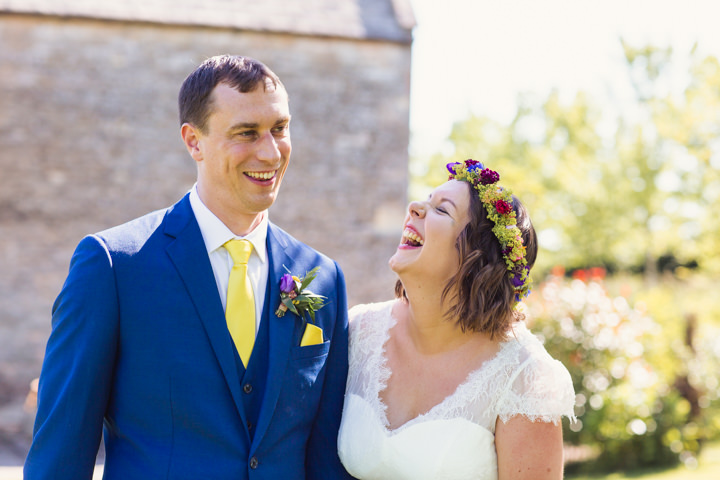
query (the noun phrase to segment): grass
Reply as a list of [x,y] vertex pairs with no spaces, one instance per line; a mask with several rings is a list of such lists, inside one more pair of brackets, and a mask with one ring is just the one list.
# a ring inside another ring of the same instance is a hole
[[647,469],[617,473],[585,475],[565,475],[566,480],[595,480],[599,479],[610,480],[716,480],[720,479],[720,443],[707,445],[702,449],[697,468],[690,469],[683,466],[667,469]]

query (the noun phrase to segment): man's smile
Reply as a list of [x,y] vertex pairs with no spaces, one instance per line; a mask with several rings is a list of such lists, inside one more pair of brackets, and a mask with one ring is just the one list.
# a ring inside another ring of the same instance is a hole
[[278,170],[272,170],[274,171],[262,172],[249,172],[251,171],[244,172],[245,175],[253,179],[264,181],[270,180],[274,178]]

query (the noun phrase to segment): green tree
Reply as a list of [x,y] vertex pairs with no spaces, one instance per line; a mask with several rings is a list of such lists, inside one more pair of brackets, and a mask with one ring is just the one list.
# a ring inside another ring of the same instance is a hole
[[548,271],[552,265],[561,264],[570,270],[595,265],[603,265],[612,270],[642,269],[650,280],[654,280],[659,259],[666,258],[682,263],[698,262],[705,270],[720,271],[720,261],[714,253],[720,246],[720,221],[715,213],[720,210],[720,66],[714,57],[701,58],[692,51],[688,86],[680,97],[674,96],[665,90],[671,72],[672,50],[647,47],[639,49],[623,44],[636,102],[622,109],[603,108],[592,103],[587,95],[580,93],[568,104],[563,103],[558,92],[553,92],[539,105],[523,98],[510,125],[503,125],[484,117],[472,116],[455,124],[448,139],[453,148],[452,154],[436,154],[427,159],[414,159],[411,195],[416,196],[445,180],[444,163],[474,158],[501,172],[501,182],[510,186],[529,208],[540,236],[541,251],[537,271]]

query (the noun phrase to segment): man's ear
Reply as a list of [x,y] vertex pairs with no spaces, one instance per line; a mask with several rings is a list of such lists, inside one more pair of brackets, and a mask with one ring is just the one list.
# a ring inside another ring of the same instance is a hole
[[195,161],[198,162],[202,161],[202,152],[200,146],[200,140],[201,136],[199,130],[193,125],[185,122],[181,127],[181,136],[188,151]]

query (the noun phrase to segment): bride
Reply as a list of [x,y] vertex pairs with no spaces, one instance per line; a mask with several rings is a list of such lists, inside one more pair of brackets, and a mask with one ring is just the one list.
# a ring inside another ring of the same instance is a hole
[[573,417],[574,390],[566,367],[550,357],[538,340],[525,327],[517,302],[529,293],[529,273],[537,254],[535,233],[526,210],[518,200],[498,185],[499,175],[473,160],[448,165],[450,180],[433,191],[428,200],[410,203],[400,244],[388,264],[398,276],[395,301],[357,306],[350,311],[350,365],[342,423],[338,438],[338,454],[349,473],[363,480],[513,479],[562,479],[563,471],[561,416]]

